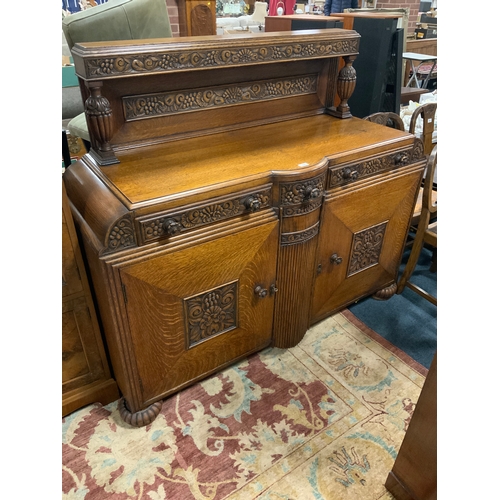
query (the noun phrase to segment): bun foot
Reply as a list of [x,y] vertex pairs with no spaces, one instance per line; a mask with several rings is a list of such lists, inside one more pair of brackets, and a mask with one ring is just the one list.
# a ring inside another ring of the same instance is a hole
[[128,424],[135,427],[142,427],[148,425],[153,422],[161,410],[162,406],[162,401],[157,402],[144,409],[137,412],[133,413],[127,407],[125,399],[121,398],[118,404],[118,407],[121,418]]
[[394,283],[393,284],[385,288],[378,291],[374,294],[372,296],[373,299],[378,300],[387,300],[389,299],[396,293],[397,289],[397,285],[398,284]]

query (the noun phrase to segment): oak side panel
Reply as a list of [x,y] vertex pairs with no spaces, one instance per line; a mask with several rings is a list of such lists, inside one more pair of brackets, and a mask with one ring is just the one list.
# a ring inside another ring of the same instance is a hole
[[62,412],[64,416],[79,408],[91,403],[98,402],[106,404],[118,399],[119,395],[117,385],[110,373],[90,289],[82,256],[64,184],[63,183],[62,202],[62,235],[63,247],[62,251],[63,275],[62,314]]

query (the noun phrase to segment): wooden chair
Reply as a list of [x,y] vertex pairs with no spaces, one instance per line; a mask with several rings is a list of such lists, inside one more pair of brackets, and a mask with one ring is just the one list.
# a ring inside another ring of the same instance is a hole
[[378,112],[367,116],[363,118],[368,121],[376,123],[396,129],[404,131],[405,129],[403,121],[399,115],[395,113],[391,112]]
[[422,116],[422,133],[420,137],[424,144],[424,154],[429,155],[433,149],[432,137],[435,127],[435,116],[437,108],[437,103],[433,102],[425,103],[417,107],[413,113],[410,121],[409,132],[418,136],[415,132],[418,118]]
[[[435,112],[437,107],[436,103],[426,103],[419,107],[412,115],[410,125],[411,133],[415,134],[415,129],[418,116],[422,115],[424,122],[428,119],[432,118],[432,123],[424,124],[423,129],[424,129],[423,136],[432,145],[432,132],[434,129],[434,122]],[[403,121],[400,116],[392,112],[377,112],[363,118],[369,121],[400,130],[405,130],[405,126]],[[411,222],[411,226],[417,226],[419,221],[422,209],[423,185],[420,189],[416,202]],[[434,189],[432,195],[433,202],[432,217],[437,217],[437,190]],[[432,148],[425,154],[429,154]],[[425,149],[425,141],[424,146]]]
[[[409,132],[416,135],[416,126],[418,118],[421,117],[423,122],[422,131],[420,138],[423,142],[424,146],[424,154],[429,155],[435,146],[432,141],[432,136],[434,129],[435,116],[437,108],[437,103],[426,103],[419,106],[413,113],[410,122]],[[417,199],[411,223],[411,226],[416,226],[419,222],[422,206],[423,187],[421,187]],[[431,218],[437,218],[437,182],[436,175],[434,175],[433,182],[433,188],[431,193],[432,199]]]
[[[437,220],[431,223],[431,216],[436,210],[436,206],[433,202],[433,181],[437,166],[437,144],[433,149],[429,157],[426,168],[424,184],[422,196],[422,207],[419,221],[408,260],[401,276],[398,282],[397,293],[401,294],[406,286],[430,302],[437,306],[437,298],[410,281],[424,244],[428,244],[434,248],[433,259],[433,264],[430,269],[435,271],[437,248]],[[437,196],[435,202],[437,205]]]

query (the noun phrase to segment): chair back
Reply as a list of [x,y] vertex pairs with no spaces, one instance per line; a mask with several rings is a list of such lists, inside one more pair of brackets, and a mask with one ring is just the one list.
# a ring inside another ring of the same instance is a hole
[[365,120],[383,125],[392,128],[403,131],[405,130],[404,123],[400,116],[398,114],[391,112],[378,112],[364,117]]
[[417,264],[422,249],[425,244],[429,245],[434,248],[431,267],[431,271],[435,272],[437,268],[437,220],[431,222],[431,218],[437,208],[437,198],[433,197],[434,192],[437,195],[433,189],[433,180],[437,167],[437,144],[432,150],[428,158],[425,175],[424,184],[422,191],[422,203],[421,212],[417,227],[413,238],[411,251],[407,262],[399,279],[397,286],[397,293],[401,294],[404,290],[406,286],[430,302],[437,306],[437,297],[418,286],[410,280]]
[[437,145],[435,145],[432,150],[429,156],[424,174],[424,183],[422,197],[422,216],[424,216],[424,210],[425,212],[425,216],[429,215],[429,217],[437,212],[437,192],[434,188],[434,180],[437,174]]
[[423,122],[421,139],[424,145],[424,154],[429,155],[433,149],[432,137],[435,127],[435,118],[437,107],[437,103],[433,102],[428,102],[417,107],[413,113],[410,121],[409,132],[415,134],[416,127],[418,118],[421,117]]
[[107,2],[63,18],[62,28],[70,50],[77,42],[90,42],[124,40],[133,40],[172,37],[172,31],[165,0],[109,0]]

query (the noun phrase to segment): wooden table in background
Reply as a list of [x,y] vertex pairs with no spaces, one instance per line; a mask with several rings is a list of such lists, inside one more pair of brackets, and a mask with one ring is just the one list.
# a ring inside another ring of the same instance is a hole
[[331,17],[309,14],[293,14],[295,15],[273,16],[266,16],[265,21],[265,31],[270,32],[287,31],[309,29],[338,28],[343,28],[342,18],[338,17],[329,16]]

